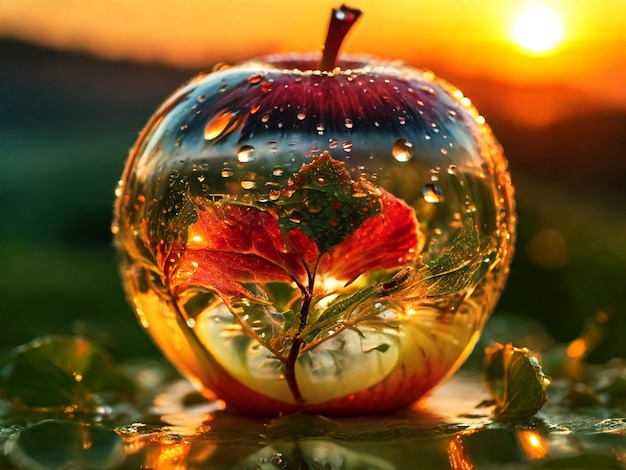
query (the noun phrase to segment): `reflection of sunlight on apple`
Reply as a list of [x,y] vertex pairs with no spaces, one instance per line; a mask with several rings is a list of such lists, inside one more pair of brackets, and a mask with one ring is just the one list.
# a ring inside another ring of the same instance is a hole
[[325,292],[334,292],[343,289],[346,283],[345,281],[339,280],[332,276],[328,276],[323,278],[321,285],[321,290]]
[[337,292],[343,290],[346,281],[341,281],[331,276],[327,276],[329,277],[324,277],[322,282],[320,286],[321,288],[320,292],[327,293],[330,295],[325,295],[319,300],[317,304],[317,308],[322,310],[326,309],[331,302],[335,300],[338,296]]
[[527,8],[520,13],[515,22],[513,32],[513,37],[516,43],[524,49],[530,52],[537,53],[541,53],[549,51],[556,47],[561,41],[563,36],[563,30],[561,21],[555,12],[543,6],[533,6]]

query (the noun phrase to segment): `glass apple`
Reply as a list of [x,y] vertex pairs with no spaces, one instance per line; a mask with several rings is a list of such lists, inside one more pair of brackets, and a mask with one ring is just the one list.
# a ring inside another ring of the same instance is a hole
[[141,323],[171,362],[209,397],[217,396],[242,413],[265,414],[296,411],[338,414],[377,413],[411,404],[456,370],[471,351],[504,286],[512,256],[515,220],[513,192],[504,155],[484,119],[458,89],[428,72],[404,65],[356,57],[344,57],[328,70],[319,69],[316,57],[281,55],[218,68],[189,81],[162,104],[141,133],[130,155],[117,191],[113,229],[125,289]]

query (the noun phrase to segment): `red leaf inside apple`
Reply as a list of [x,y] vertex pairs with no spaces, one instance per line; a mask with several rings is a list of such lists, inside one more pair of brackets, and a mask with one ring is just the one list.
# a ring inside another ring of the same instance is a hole
[[383,207],[382,212],[364,221],[352,234],[348,239],[332,248],[321,256],[318,267],[318,273],[324,277],[329,277],[348,282],[353,280],[360,275],[374,269],[389,269],[399,266],[416,259],[424,248],[425,238],[419,227],[415,212],[404,202],[381,188]]
[[316,245],[298,229],[285,234],[280,231],[275,214],[251,206],[229,203],[215,203],[198,210],[198,221],[189,226],[188,241],[180,260],[177,271],[172,280],[175,284],[175,291],[179,292],[192,285],[206,287],[216,292],[229,306],[231,298],[239,296],[260,299],[244,287],[244,283],[287,282],[295,282],[299,285],[308,285],[309,267],[314,265],[318,255]]
[[[330,278],[347,285],[360,275],[376,269],[392,269],[417,258],[424,246],[424,236],[420,230],[414,210],[402,201],[383,189],[378,189],[367,198],[353,198],[352,194],[363,190],[356,183],[342,177],[335,182],[333,191],[319,191],[326,197],[320,201],[330,204],[329,212],[315,212],[321,219],[311,220],[312,225],[324,223],[329,218],[329,232],[335,233],[335,243],[329,247],[320,227],[309,236],[300,228],[283,224],[278,210],[274,208],[267,210],[238,203],[226,202],[212,203],[198,209],[198,221],[189,225],[187,241],[171,279],[175,293],[192,286],[210,288],[229,305],[233,297],[246,297],[259,302],[265,301],[245,287],[246,283],[293,282],[304,292],[313,293],[315,288]],[[286,190],[297,206],[311,199],[310,189],[290,187]],[[345,210],[341,197],[352,198],[365,215],[355,224],[353,207]],[[295,177],[310,174],[312,166],[331,157],[326,154],[316,158],[311,164],[305,165]],[[381,207],[370,211],[363,201],[373,201]],[[349,232],[344,231],[336,236],[336,226],[348,227]],[[341,214],[347,214],[346,220],[341,220]],[[305,197],[297,197],[298,193],[304,193]]]

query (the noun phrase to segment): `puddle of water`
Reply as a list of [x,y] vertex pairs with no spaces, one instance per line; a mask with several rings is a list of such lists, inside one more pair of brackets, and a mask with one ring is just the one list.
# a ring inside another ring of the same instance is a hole
[[342,418],[313,415],[287,415],[272,419],[253,418],[229,412],[221,401],[205,401],[184,381],[176,381],[161,389],[140,421],[130,424],[82,424],[75,420],[47,419],[28,426],[12,425],[0,426],[0,443],[4,440],[4,455],[0,456],[0,468],[52,468],[65,467],[191,469],[199,468],[254,469],[325,468],[332,469],[402,469],[419,462],[420,468],[457,469],[490,468],[623,468],[626,461],[626,419],[542,412],[531,421],[516,424],[492,422],[489,409],[475,406],[488,397],[478,374],[460,373],[451,379],[413,409],[379,416]]

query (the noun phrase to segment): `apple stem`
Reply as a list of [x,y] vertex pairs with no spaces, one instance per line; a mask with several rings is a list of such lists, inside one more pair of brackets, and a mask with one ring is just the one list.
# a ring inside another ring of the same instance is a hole
[[[302,338],[298,337],[306,325],[306,324],[312,298],[312,294],[307,290],[303,288],[303,302],[301,308],[299,326],[297,335],[293,339],[289,352],[284,363],[285,365],[284,373],[286,381],[298,405],[304,404],[304,400],[298,385],[295,374],[295,367],[301,348],[305,342]],[[310,284],[312,284],[312,280],[310,280]]]
[[342,43],[348,32],[361,15],[361,11],[343,5],[338,9],[333,9],[331,16],[326,39],[323,49],[323,54],[318,66],[320,70],[326,71],[330,71],[335,67],[335,63]]

